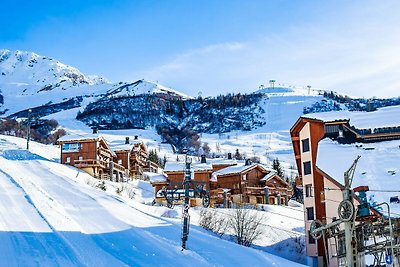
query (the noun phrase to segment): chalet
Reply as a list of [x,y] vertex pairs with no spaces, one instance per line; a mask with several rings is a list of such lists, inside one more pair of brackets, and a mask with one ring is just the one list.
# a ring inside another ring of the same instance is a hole
[[217,188],[224,188],[229,189],[234,203],[268,204],[287,204],[292,192],[289,189],[289,185],[278,176],[274,170],[268,168],[261,164],[251,163],[249,160],[243,165],[231,166],[217,171],[212,174],[212,180],[217,182]]
[[61,163],[74,166],[87,172],[97,178],[104,179],[109,179],[117,181],[123,180],[128,174],[126,168],[116,162],[117,157],[116,153],[112,151],[105,139],[101,135],[94,133],[95,134],[75,135],[67,135],[60,138],[58,142],[61,146]]
[[[199,184],[204,184],[204,190],[210,190],[211,186],[210,180],[212,172],[212,165],[203,161],[204,162],[195,162],[191,164],[191,169],[193,172],[193,176],[192,181]],[[184,179],[185,167],[186,167],[184,162],[167,162],[164,169],[164,173],[168,176],[168,182],[175,187],[183,188],[182,183]]]
[[111,179],[115,181],[125,181],[128,179],[138,178],[142,179],[145,172],[158,172],[158,165],[148,160],[148,151],[146,146],[143,141],[139,140],[136,135],[132,141],[128,136],[123,140],[115,140],[109,143],[105,140],[103,136],[97,133],[92,134],[78,135],[68,135],[60,138],[58,142],[61,146],[61,163],[71,165],[84,170],[97,178],[104,179]]
[[146,146],[142,140],[138,139],[136,135],[132,141],[129,137],[125,137],[125,141],[115,140],[110,143],[110,148],[115,152],[117,159],[117,163],[125,167],[128,171],[130,178],[137,178],[142,179],[145,171],[152,172],[158,172],[158,165],[148,160],[148,150]]
[[[161,190],[178,191],[182,191],[183,194],[183,183],[185,176],[185,170],[186,166],[185,162],[167,162],[164,169],[164,177],[154,177],[150,179],[151,183],[155,190],[156,202],[165,204],[165,198],[160,194]],[[201,188],[209,192],[212,187],[212,183],[210,180],[212,172],[212,165],[206,162],[205,156],[202,156],[202,160],[199,162],[195,162],[191,163],[192,179],[191,178],[192,183],[190,184],[191,189],[197,188]],[[201,205],[201,199],[197,198],[191,198],[190,202],[192,206]]]
[[[384,202],[389,203],[391,198],[396,196],[391,193],[393,185],[400,184],[400,180],[397,172],[399,164],[400,144],[399,120],[400,107],[391,107],[372,112],[337,112],[310,114],[305,115],[299,118],[290,130],[299,177],[303,188],[306,237],[306,251],[309,266],[345,266],[345,257],[346,253],[343,249],[343,239],[336,240],[332,238],[315,240],[310,233],[311,223],[316,220],[329,224],[338,218],[338,206],[343,199],[342,192],[344,185],[343,173],[349,168],[358,155],[360,156],[354,177],[352,187],[362,188],[363,185],[380,190],[373,193],[373,202],[379,203]],[[393,215],[400,212],[400,205],[394,202],[389,204]],[[358,253],[357,263],[361,266],[365,259],[362,253]],[[355,195],[354,202],[355,207],[360,204],[359,199]],[[377,214],[377,210],[371,208],[371,213]],[[364,218],[357,215],[356,221]],[[339,229],[344,229],[341,225]]]

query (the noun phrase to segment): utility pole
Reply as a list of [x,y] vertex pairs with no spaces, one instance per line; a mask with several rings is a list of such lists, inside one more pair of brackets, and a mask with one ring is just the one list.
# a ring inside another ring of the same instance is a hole
[[345,230],[346,261],[346,266],[349,267],[363,266],[361,262],[358,262],[357,253],[357,241],[355,233],[355,227],[354,223],[355,215],[355,208],[353,202],[353,197],[351,187],[356,167],[360,156],[358,156],[354,161],[350,168],[344,173],[344,180],[345,184],[343,192],[343,201],[341,201],[338,207],[338,212],[339,220],[337,220],[325,225],[323,225],[321,221],[315,220],[311,223],[310,228],[310,233],[314,239],[318,240],[323,236],[325,231],[332,229],[342,223],[344,224]]
[[270,86],[270,88],[274,89],[274,85],[276,81],[277,80],[269,80]]
[[30,132],[31,120],[31,114],[32,110],[30,108],[28,111],[27,127],[27,150],[29,150]]
[[311,85],[307,85],[308,91],[308,95],[310,95],[310,93]]
[[185,164],[186,166],[185,171],[184,184],[185,194],[185,198],[184,205],[182,213],[183,218],[182,237],[182,249],[186,249],[186,243],[188,239],[190,222],[189,207],[189,192],[191,180],[191,171],[190,167],[191,163],[186,154],[185,160]]
[[343,191],[343,200],[339,206],[339,211],[341,211],[341,215],[338,216],[344,219],[345,232],[346,254],[346,265],[349,267],[357,266],[357,242],[355,234],[354,223],[355,208],[354,207],[351,186],[357,164],[360,157],[359,155],[354,161],[350,168],[344,173],[345,188]]

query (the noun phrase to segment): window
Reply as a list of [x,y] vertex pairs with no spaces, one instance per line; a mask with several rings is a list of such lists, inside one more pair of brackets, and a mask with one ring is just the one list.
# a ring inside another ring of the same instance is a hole
[[80,150],[81,146],[79,143],[65,143],[67,144],[62,144],[62,151],[65,152],[78,152]]
[[309,161],[305,162],[303,162],[303,171],[304,175],[308,175],[311,174],[311,162]]
[[308,243],[311,244],[315,244],[315,240],[311,235],[310,231],[308,231]]
[[309,138],[305,138],[307,139],[303,139],[302,142],[302,152],[306,152],[310,151]]
[[122,165],[122,159],[119,159],[118,162],[119,165]]
[[247,174],[245,174],[242,176],[242,180],[246,181],[247,179]]
[[78,160],[79,158],[79,160],[83,160],[83,156],[79,156]]
[[69,157],[66,158],[66,163],[70,163],[71,162],[71,158]]
[[308,207],[307,209],[306,207],[307,216],[307,220],[314,220],[314,211],[313,207]]
[[306,186],[305,184],[305,191],[306,197],[311,197],[313,196],[312,191],[312,186],[311,184],[307,184]]

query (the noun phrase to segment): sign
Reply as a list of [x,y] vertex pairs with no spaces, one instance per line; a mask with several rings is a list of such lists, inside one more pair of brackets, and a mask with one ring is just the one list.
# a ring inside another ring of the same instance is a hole
[[184,218],[189,218],[189,205],[187,204],[183,207],[182,216]]
[[392,264],[393,263],[392,256],[393,255],[386,255],[385,260],[387,264]]
[[79,152],[79,151],[81,147],[82,146],[78,143],[65,143],[63,144],[62,145],[62,151],[65,152]]

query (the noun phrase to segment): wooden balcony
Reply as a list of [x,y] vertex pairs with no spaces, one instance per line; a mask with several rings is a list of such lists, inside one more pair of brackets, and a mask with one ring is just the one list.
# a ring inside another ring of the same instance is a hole
[[248,195],[262,195],[266,194],[264,192],[264,187],[245,187],[244,190],[245,194]]
[[[88,159],[84,160],[75,160],[74,162],[74,166],[78,168],[98,167],[107,170],[111,169],[110,168],[110,163],[103,160],[99,160]],[[126,173],[126,171],[125,167],[114,162],[113,165],[113,170],[121,172]]]
[[[245,189],[244,191],[246,195],[257,195],[262,196],[260,195],[265,195],[264,187],[245,187]],[[268,187],[269,193],[269,195],[273,196],[279,194],[283,196],[288,194],[288,189],[283,187]]]
[[109,150],[102,148],[104,147],[99,147],[98,150],[99,155],[102,155],[109,158],[112,158],[112,154]]
[[74,166],[78,168],[99,167],[102,168],[107,168],[108,166],[107,162],[101,160],[87,159],[85,160],[74,160]]
[[113,169],[117,171],[125,173],[125,167],[114,162],[113,165]]

